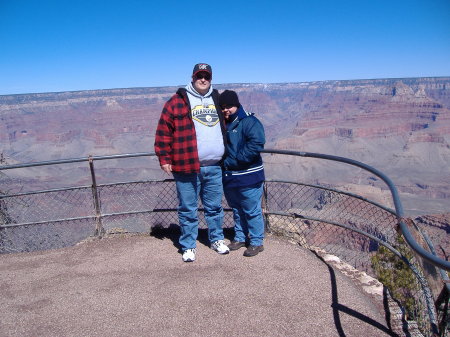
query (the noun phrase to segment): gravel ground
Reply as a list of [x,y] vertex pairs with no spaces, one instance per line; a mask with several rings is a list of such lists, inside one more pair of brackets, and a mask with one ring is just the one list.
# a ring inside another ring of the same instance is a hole
[[243,257],[243,249],[221,256],[199,241],[197,260],[192,263],[183,263],[174,238],[166,235],[152,236],[120,236],[89,241],[67,248],[40,252],[0,255],[0,293],[2,301],[0,308],[0,336],[108,336],[328,336],[392,336],[387,327],[382,306],[346,276],[331,268],[314,254],[278,237],[269,236],[265,243],[265,251],[254,257]]

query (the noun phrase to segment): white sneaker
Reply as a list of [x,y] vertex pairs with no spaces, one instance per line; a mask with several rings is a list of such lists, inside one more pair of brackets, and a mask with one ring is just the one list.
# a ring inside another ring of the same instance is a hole
[[184,262],[191,262],[195,261],[196,255],[196,250],[195,248],[193,249],[188,249],[183,252],[182,258]]
[[211,248],[220,254],[228,254],[230,250],[229,250],[228,246],[225,245],[224,240],[219,240],[212,243]]

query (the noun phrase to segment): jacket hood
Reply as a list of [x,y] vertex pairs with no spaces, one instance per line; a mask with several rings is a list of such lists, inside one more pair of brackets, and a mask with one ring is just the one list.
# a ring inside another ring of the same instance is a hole
[[192,82],[190,82],[185,88],[190,94],[201,99],[202,98],[207,97],[211,95],[213,91],[213,88],[211,84],[210,87],[208,91],[205,95],[200,95],[202,94],[198,93],[194,87]]
[[246,112],[242,106],[242,104],[238,109],[236,113],[235,114],[236,117],[234,117],[233,120],[236,118],[239,118],[237,119],[241,120],[250,116],[254,115],[254,113],[248,112]]

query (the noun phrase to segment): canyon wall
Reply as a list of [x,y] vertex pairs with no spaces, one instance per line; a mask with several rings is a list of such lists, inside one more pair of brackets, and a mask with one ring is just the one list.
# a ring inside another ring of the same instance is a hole
[[[265,126],[267,142],[266,148],[322,153],[345,157],[364,162],[387,174],[399,189],[407,213],[413,215],[447,213],[450,208],[450,77],[428,78],[389,79],[273,84],[240,84],[214,85],[220,91],[227,89],[236,90],[245,109],[254,112]],[[165,101],[176,91],[176,87],[134,88],[0,96],[0,143],[3,156],[8,164],[121,153],[152,152],[156,124]],[[384,184],[375,176],[345,165],[302,158],[265,155],[266,167],[272,177],[287,178],[333,185],[355,193],[362,192],[378,201],[391,203]],[[160,175],[157,159],[127,165],[119,174],[130,173],[137,177]],[[40,181],[55,182],[58,173],[48,172],[40,176]],[[36,181],[36,176],[25,176],[23,181]],[[74,173],[58,172],[73,177]]]

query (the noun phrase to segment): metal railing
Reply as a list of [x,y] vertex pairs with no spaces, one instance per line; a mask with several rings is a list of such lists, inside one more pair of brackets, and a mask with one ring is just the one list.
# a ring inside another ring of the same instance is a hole
[[[342,191],[330,186],[267,178],[264,193],[264,214],[268,231],[290,237],[304,247],[319,252],[335,255],[354,267],[376,277],[380,263],[389,269],[395,259],[404,263],[412,274],[412,285],[407,289],[401,289],[399,298],[408,319],[416,321],[422,333],[429,335],[446,333],[448,325],[448,279],[446,271],[450,270],[450,263],[436,256],[429,239],[426,248],[418,243],[411,231],[411,220],[404,217],[403,210],[396,187],[386,175],[370,166],[347,158],[314,153],[273,150],[264,150],[265,154],[284,157],[289,156],[311,158],[348,164],[362,169],[380,178],[389,188],[395,210],[353,193]],[[56,248],[72,245],[91,236],[101,237],[105,232],[112,233],[120,232],[149,233],[156,227],[171,227],[177,225],[177,200],[173,179],[148,179],[133,181],[99,183],[98,174],[94,166],[95,162],[143,157],[155,157],[154,153],[136,153],[107,156],[92,156],[82,158],[1,166],[0,192],[0,253],[7,253]],[[23,190],[33,185],[30,173],[23,173],[11,178],[7,173],[19,170],[34,170],[44,166],[54,168],[66,165],[87,162],[89,169],[73,175],[72,179],[90,182],[81,185],[49,189]],[[232,217],[224,199],[225,216],[224,227],[233,227]],[[430,277],[436,277],[433,273],[440,274],[444,281],[437,281],[441,286],[430,287]],[[200,213],[200,227],[207,227]],[[391,255],[386,259],[387,253],[383,253],[381,247],[387,249]],[[389,289],[394,295],[396,289]]]

